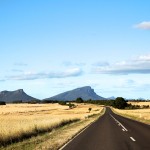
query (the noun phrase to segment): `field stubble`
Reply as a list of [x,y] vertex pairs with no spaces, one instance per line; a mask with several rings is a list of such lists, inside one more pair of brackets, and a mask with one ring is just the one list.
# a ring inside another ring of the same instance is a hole
[[[78,105],[76,108],[71,109],[70,110],[68,106],[64,106],[57,104],[9,104],[5,106],[0,106],[0,121],[1,119],[0,126],[0,144],[2,145],[9,144],[14,141],[19,141],[25,138],[32,137],[30,136],[36,135],[41,132],[52,131],[52,130],[61,126],[65,124],[79,120],[83,120],[89,116],[89,115],[101,113],[102,107],[94,105],[88,104],[75,104]],[[92,108],[92,110],[89,114],[88,108]]]
[[[112,108],[114,112],[115,112],[125,117],[126,117],[137,120],[138,121],[140,121],[144,123],[150,124],[150,108],[144,109],[138,109],[124,110]],[[131,101],[131,104],[136,105],[150,105],[150,102],[137,102],[139,103],[134,102],[132,103]]]
[[137,105],[141,106],[145,105],[149,105],[150,107],[150,102],[132,102],[134,101],[130,102],[129,100],[128,104]]

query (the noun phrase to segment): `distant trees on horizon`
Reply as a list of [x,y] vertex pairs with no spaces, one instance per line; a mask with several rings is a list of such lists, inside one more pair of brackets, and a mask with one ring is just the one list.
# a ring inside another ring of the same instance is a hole
[[[26,102],[21,101],[23,100],[17,100],[10,103],[18,104],[16,103],[21,103],[38,104],[55,103],[59,103],[61,105],[68,105],[70,109],[71,108],[73,108],[76,106],[71,104],[73,103],[71,102],[80,103],[86,103],[102,105],[107,106],[111,106],[115,108],[122,109],[134,109],[149,108],[149,105],[134,105],[126,103],[128,102],[145,102],[149,100],[126,100],[122,97],[118,97],[114,100],[94,100],[90,99],[88,100],[84,100],[80,97],[79,97],[75,100],[66,101],[54,100],[46,100],[48,99],[42,100],[33,100]],[[0,105],[6,105],[6,102],[2,101],[0,101]]]
[[0,105],[6,105],[6,102],[2,101],[0,101]]

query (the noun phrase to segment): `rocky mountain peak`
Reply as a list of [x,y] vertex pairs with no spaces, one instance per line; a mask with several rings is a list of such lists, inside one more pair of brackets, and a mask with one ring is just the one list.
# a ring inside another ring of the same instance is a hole
[[27,102],[31,100],[35,100],[37,99],[26,94],[23,90],[24,89],[19,89],[15,91],[4,91],[0,92],[0,101],[4,101],[10,103],[8,102],[19,101]]
[[85,86],[83,87],[78,88],[62,93],[57,95],[46,99],[47,100],[59,100],[70,101],[75,100],[79,97],[80,97],[84,100],[90,100],[88,99],[97,100],[102,100],[106,99],[98,95],[94,92],[94,88],[93,90],[90,86]]

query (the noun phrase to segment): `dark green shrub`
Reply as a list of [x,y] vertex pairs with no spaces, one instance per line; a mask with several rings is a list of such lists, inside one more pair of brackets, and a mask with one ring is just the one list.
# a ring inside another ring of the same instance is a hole
[[15,100],[17,101],[13,101],[12,103],[16,103],[17,104],[18,103],[22,103],[22,100]]
[[57,103],[61,104],[59,105],[66,105],[66,101],[61,101]]
[[93,108],[88,108],[89,112],[90,114],[90,112],[92,109]]
[[83,103],[84,102],[82,98],[80,97],[76,99],[76,103]]
[[68,105],[70,109],[77,107],[73,104],[71,103],[70,103]]
[[127,107],[127,102],[123,99],[125,98],[119,97],[118,96],[114,102],[113,106],[116,108],[121,109],[125,109],[123,108]]
[[142,105],[142,108],[149,108],[149,105]]
[[2,101],[0,101],[0,105],[6,105],[6,102]]

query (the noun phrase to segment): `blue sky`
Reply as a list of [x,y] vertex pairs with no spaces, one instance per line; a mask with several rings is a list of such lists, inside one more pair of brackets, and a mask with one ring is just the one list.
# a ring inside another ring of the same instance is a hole
[[117,96],[122,96],[128,98],[143,98],[150,99],[150,43],[150,10],[149,12],[150,1],[132,0],[112,0],[79,0],[23,0],[0,0],[0,87],[0,91],[7,90],[12,91],[18,89],[24,89],[25,92],[32,96],[40,99],[50,97],[56,94],[79,87],[86,86],[90,86],[95,89],[96,93],[104,97]]

